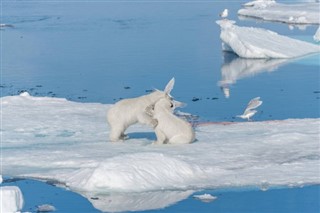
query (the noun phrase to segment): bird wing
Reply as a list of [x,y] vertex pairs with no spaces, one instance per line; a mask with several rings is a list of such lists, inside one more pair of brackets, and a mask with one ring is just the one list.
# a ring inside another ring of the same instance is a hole
[[255,97],[257,98],[252,99],[248,104],[245,111],[257,108],[258,107],[263,103],[260,99],[260,97]]
[[250,113],[252,113],[252,117],[256,112],[257,114],[257,110],[250,109],[246,109],[244,113],[242,114],[245,116],[246,116]]

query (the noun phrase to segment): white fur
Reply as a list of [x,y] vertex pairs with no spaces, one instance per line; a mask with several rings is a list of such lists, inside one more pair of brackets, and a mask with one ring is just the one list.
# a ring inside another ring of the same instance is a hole
[[192,143],[195,139],[195,133],[191,125],[186,121],[180,118],[173,114],[173,109],[180,103],[166,98],[162,98],[154,105],[154,109],[152,113],[152,117],[156,120],[157,125],[155,127],[155,131],[157,138],[156,144],[162,144],[166,143],[175,144],[185,144]]
[[107,114],[107,118],[110,128],[111,128],[109,137],[111,141],[115,141],[122,140],[126,137],[124,133],[129,126],[139,122],[140,123],[152,126],[154,126],[154,121],[150,116],[146,114],[146,108],[151,105],[155,104],[159,99],[164,98],[170,99],[170,93],[173,88],[174,84],[174,78],[172,78],[166,86],[164,91],[157,90],[147,95],[145,95],[135,98],[128,99],[124,99],[118,102],[113,106],[109,110]]

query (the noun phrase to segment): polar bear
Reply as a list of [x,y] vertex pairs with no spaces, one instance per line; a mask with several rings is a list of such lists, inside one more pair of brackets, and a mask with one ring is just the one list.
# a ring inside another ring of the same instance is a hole
[[192,143],[195,139],[195,133],[191,124],[173,114],[173,110],[177,107],[180,107],[183,103],[166,98],[162,98],[152,106],[146,107],[147,114],[153,118],[155,126],[154,127],[157,139],[153,144],[162,144],[166,143],[175,144],[185,144]]
[[107,120],[111,129],[109,137],[111,141],[115,142],[116,141],[123,140],[126,138],[125,131],[129,126],[139,122],[140,123],[148,125],[154,127],[155,125],[154,120],[150,116],[146,114],[146,108],[151,105],[155,104],[158,100],[163,99],[171,99],[170,91],[172,91],[175,81],[173,77],[167,84],[164,91],[156,90],[149,94],[134,98],[126,99],[121,100],[116,103],[108,110],[107,115]]

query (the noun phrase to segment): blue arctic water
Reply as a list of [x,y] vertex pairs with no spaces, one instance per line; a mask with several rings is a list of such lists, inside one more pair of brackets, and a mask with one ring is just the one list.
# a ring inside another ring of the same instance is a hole
[[[175,204],[162,209],[147,210],[142,212],[158,212],[175,213],[179,212],[190,213],[198,212],[205,213],[215,212],[224,213],[247,213],[251,212],[270,213],[279,212],[302,213],[314,213],[319,212],[320,206],[319,200],[320,198],[320,184],[313,186],[308,186],[297,188],[281,189],[271,189],[264,191],[257,189],[245,189],[223,190],[219,189],[213,190],[205,190],[194,193],[194,195],[201,195],[207,193],[217,197],[216,200],[207,202],[196,199],[192,196]],[[64,213],[95,213],[100,211],[94,208],[90,202],[86,198],[62,188],[59,188],[47,183],[33,180],[23,179],[13,179],[7,178],[2,185],[7,186],[14,185],[19,187],[23,193],[24,199],[24,206],[23,211],[32,212],[37,212],[38,206],[48,204],[55,207],[55,212]]]
[[[240,121],[233,117],[240,114],[249,100],[259,95],[264,102],[254,120],[262,120],[313,117],[319,117],[319,55],[283,62],[276,66],[250,72],[247,67],[241,68],[248,71],[235,78],[233,83],[229,85],[230,97],[226,99],[219,83],[222,79],[222,68],[230,64],[229,69],[235,69],[238,65],[232,62],[240,58],[226,56],[221,52],[220,27],[214,22],[219,18],[218,14],[225,8],[230,9],[230,19],[234,19],[240,25],[266,28],[288,36],[310,41],[318,26],[309,26],[304,30],[290,30],[286,24],[247,20],[239,20],[235,13],[245,1],[227,2],[170,2],[166,1],[144,2],[125,2],[105,1],[91,2],[57,1],[39,2],[20,1],[18,2],[3,2],[2,22],[11,24],[15,27],[2,29],[2,96],[13,95],[25,90],[36,96],[52,96],[63,97],[74,101],[112,103],[122,98],[139,96],[154,88],[162,89],[172,77],[176,77],[176,84],[172,94],[175,98],[188,104],[184,111],[199,115],[201,120],[220,121]],[[261,67],[270,61],[252,61],[254,66]],[[242,59],[242,64],[246,63],[247,59]]]
[[[229,85],[230,97],[226,98],[220,85],[225,72],[232,70],[249,70],[245,65],[250,59],[241,59],[234,55],[221,52],[220,30],[215,21],[219,18],[218,14],[226,7],[230,10],[230,19],[236,20],[239,25],[266,28],[291,37],[311,42],[317,26],[308,26],[303,30],[295,28],[291,31],[286,24],[265,22],[247,19],[238,19],[236,12],[245,1],[204,1],[200,2],[188,1],[91,1],[2,1],[1,23],[11,24],[15,27],[1,28],[1,96],[14,95],[26,90],[33,96],[44,96],[61,97],[80,102],[90,102],[113,103],[121,98],[133,97],[145,94],[151,89],[157,88],[161,89],[172,77],[176,77],[176,84],[172,94],[175,98],[188,104],[183,110],[199,116],[202,121],[241,121],[234,117],[241,113],[249,100],[259,95],[264,102],[254,120],[266,120],[296,118],[318,118],[320,114],[320,71],[320,55],[315,55],[293,60],[282,61],[272,60],[249,62],[258,67],[263,67],[271,63],[278,64],[267,69],[258,69],[253,72],[245,72],[233,79],[233,83]],[[204,212],[319,212],[319,185],[292,189],[275,189],[264,192],[255,190],[223,192],[213,191],[208,192],[218,196],[218,200],[208,204],[190,198],[168,208],[151,211],[174,212],[195,212],[200,209]],[[39,182],[29,180],[11,183],[20,186],[27,200],[24,211],[35,211],[34,206],[52,202],[57,208],[57,212],[97,212],[87,200],[74,193]],[[273,204],[271,209],[265,202]],[[39,193],[30,193],[37,189]],[[69,204],[62,204],[66,199]]]

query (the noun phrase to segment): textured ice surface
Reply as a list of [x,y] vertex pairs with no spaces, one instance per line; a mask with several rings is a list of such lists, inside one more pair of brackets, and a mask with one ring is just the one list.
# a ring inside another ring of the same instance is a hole
[[15,213],[21,210],[23,206],[24,202],[23,196],[21,190],[16,186],[3,186],[1,187],[0,188],[0,212],[7,213]]
[[261,28],[245,27],[237,26],[234,21],[228,20],[220,20],[216,22],[221,26],[221,32],[220,37],[223,43],[223,50],[227,51],[231,51],[235,53],[239,56],[243,58],[292,58],[320,52],[320,46],[306,42],[280,35],[275,32]]
[[[128,132],[130,138],[124,142],[113,143],[108,140],[109,129],[106,120],[106,112],[111,105],[95,103],[78,103],[59,98],[35,97],[26,94],[19,96],[2,97],[2,151],[3,175],[53,179],[66,184],[70,189],[88,197],[95,207],[107,211],[135,209],[137,210],[159,208],[186,198],[195,190],[203,188],[219,187],[256,186],[295,186],[320,183],[319,176],[319,131],[320,119],[291,119],[280,121],[232,123],[227,125],[219,124],[204,124],[196,127],[196,142],[188,145],[151,145],[154,134],[148,127],[137,125],[130,128]],[[106,204],[105,200],[112,200],[112,203]]]
[[320,2],[307,3],[285,4],[277,3],[276,1],[264,0],[258,0],[256,1],[249,2],[243,5],[245,7],[237,11],[239,15],[247,16],[257,18],[259,18],[270,21],[276,21],[288,23],[293,24],[320,24]]

